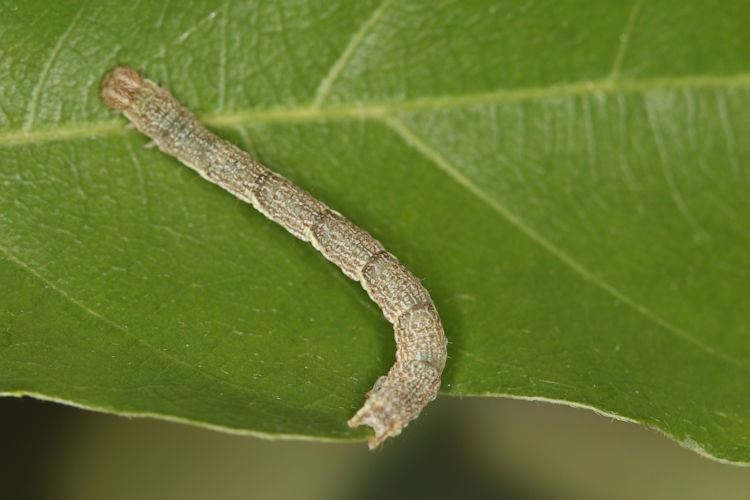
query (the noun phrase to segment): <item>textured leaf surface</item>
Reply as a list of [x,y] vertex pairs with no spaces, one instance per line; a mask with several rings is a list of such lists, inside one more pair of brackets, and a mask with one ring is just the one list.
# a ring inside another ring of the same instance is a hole
[[102,76],[119,63],[131,65],[169,88],[213,128],[368,230],[424,280],[441,313],[451,343],[442,391],[456,395],[506,395],[572,402],[658,428],[693,449],[729,461],[750,462],[750,309],[747,294],[750,272],[750,142],[750,8],[742,3],[682,2],[318,2],[299,2],[151,3],[5,2],[0,13],[0,277],[0,392],[44,397],[122,414],[150,414],[243,431],[340,439],[366,436],[343,424],[395,358],[391,327],[362,290],[308,246],[164,154],[140,148],[147,140],[108,112],[97,95]]

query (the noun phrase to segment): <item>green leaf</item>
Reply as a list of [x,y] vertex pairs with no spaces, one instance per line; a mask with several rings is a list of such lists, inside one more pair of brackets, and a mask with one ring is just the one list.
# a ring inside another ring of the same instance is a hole
[[750,191],[750,6],[742,2],[573,2],[338,2],[303,0],[295,2],[191,2],[189,6],[154,2],[5,2],[0,13],[0,266],[0,391],[9,395],[27,394],[120,414],[146,414],[246,432],[360,440],[368,432],[345,427],[371,385],[395,361],[392,329],[362,289],[311,248],[168,156],[140,147],[148,140],[109,113],[98,96],[101,79],[114,66],[127,63],[168,87],[212,127],[370,232],[422,279],[434,297],[451,341],[442,392],[454,395],[501,395],[568,402],[655,427],[698,452],[732,462],[750,462],[750,310],[748,306]]

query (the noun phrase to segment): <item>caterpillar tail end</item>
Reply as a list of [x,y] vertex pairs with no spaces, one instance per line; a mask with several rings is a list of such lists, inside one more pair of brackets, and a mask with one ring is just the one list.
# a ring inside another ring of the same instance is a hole
[[347,421],[348,427],[355,428],[362,425],[370,426],[375,432],[375,436],[368,440],[368,446],[370,450],[377,448],[383,441],[389,437],[397,436],[401,431],[404,425],[397,422],[389,422],[389,419],[385,418],[386,409],[381,405],[375,404],[372,400],[368,400],[365,404],[352,418]]
[[375,432],[375,436],[368,441],[369,449],[375,449],[388,437],[397,436],[408,423],[416,418],[426,404],[436,398],[440,385],[440,372],[428,363],[421,361],[397,361],[386,376],[380,377],[367,395],[367,399],[363,407],[348,421],[348,425],[353,428],[362,425],[370,426]]

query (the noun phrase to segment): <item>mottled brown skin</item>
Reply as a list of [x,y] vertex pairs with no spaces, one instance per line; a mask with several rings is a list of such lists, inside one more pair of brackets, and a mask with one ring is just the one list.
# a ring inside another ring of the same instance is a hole
[[376,448],[385,438],[397,435],[436,396],[440,386],[440,377],[445,364],[447,339],[433,302],[421,282],[376,240],[366,232],[280,175],[274,173],[231,144],[210,132],[168,92],[128,67],[118,67],[104,78],[101,96],[106,104],[123,112],[141,132],[153,139],[160,150],[175,157],[207,179],[221,186],[281,225],[298,238],[309,242],[349,277],[360,282],[394,327],[397,346],[396,362],[387,375],[379,378],[367,396],[366,404],[347,422],[350,427],[366,425],[375,429],[375,437],[369,441],[370,448]]

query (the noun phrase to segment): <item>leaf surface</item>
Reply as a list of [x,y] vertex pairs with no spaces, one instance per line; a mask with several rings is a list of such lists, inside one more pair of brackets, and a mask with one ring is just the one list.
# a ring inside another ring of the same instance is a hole
[[716,7],[710,2],[326,2],[193,2],[187,4],[34,1],[2,4],[0,15],[0,277],[0,391],[9,395],[29,394],[120,414],[147,414],[239,431],[333,439],[363,438],[367,431],[344,426],[374,382],[394,361],[393,331],[363,290],[308,246],[168,156],[140,147],[148,141],[109,112],[98,97],[102,77],[117,64],[129,64],[168,88],[211,127],[370,232],[415,273],[432,293],[451,341],[442,392],[455,395],[502,395],[569,402],[655,427],[696,451],[727,461],[750,462],[750,308],[748,304],[750,212],[750,112],[750,7],[738,2]]

